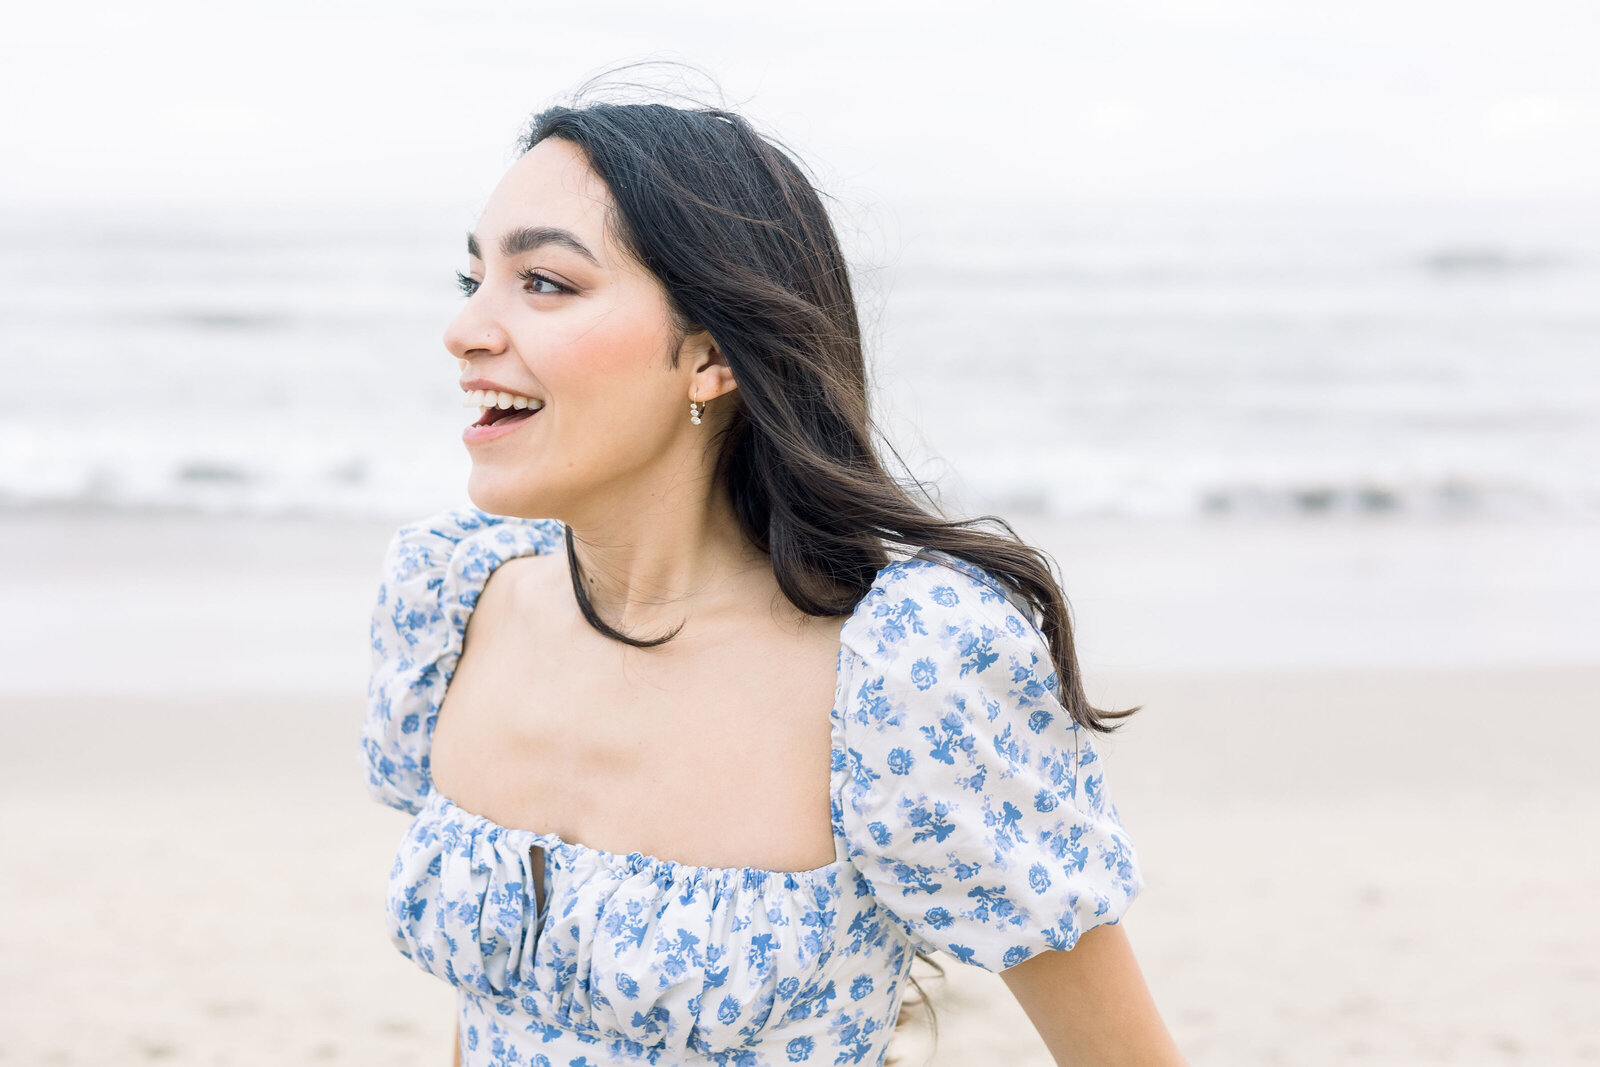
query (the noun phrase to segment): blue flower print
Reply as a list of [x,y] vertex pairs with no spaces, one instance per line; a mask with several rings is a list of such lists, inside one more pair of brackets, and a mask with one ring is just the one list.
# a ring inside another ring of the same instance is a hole
[[816,1046],[815,1038],[804,1036],[791,1039],[784,1047],[788,1061],[797,1063],[807,1061],[814,1051]]
[[901,863],[896,863],[894,873],[899,883],[907,894],[920,892],[935,893],[941,888],[941,884],[933,879],[935,868],[918,866],[914,867]]
[[1101,782],[1099,776],[1090,774],[1084,777],[1083,788],[1090,806],[1097,809],[1103,807],[1103,802],[1100,792]]
[[871,780],[878,777],[878,772],[865,759],[861,753],[848,748],[845,752],[847,766],[853,776],[865,780]]
[[960,650],[963,657],[959,672],[962,676],[986,670],[999,659],[998,653],[992,651],[989,631],[984,631],[966,634],[962,639]]
[[954,753],[958,750],[967,751],[971,749],[973,741],[965,732],[966,722],[959,714],[951,713],[940,719],[937,725],[922,726],[919,731],[929,741],[928,754],[931,758],[950,765],[955,765]]
[[771,954],[777,946],[774,935],[769,933],[757,935],[751,939],[747,947],[747,959],[751,966],[764,971],[770,962]]
[[925,635],[927,632],[920,619],[921,604],[912,599],[906,599],[893,606],[880,604],[873,609],[881,616],[879,631],[881,640],[886,644],[898,644],[905,641],[912,635]]
[[949,819],[950,807],[942,801],[934,804],[931,809],[921,803],[913,807],[906,820],[910,826],[917,828],[912,841],[919,841],[931,838],[936,841],[942,841],[955,832],[955,825]]
[[639,1030],[652,1037],[660,1033],[669,1020],[670,1016],[666,1008],[660,1005],[656,1005],[647,1011],[634,1013],[632,1020],[633,1029]]
[[926,657],[916,661],[912,666],[911,679],[914,685],[921,690],[926,690],[937,684],[938,678],[937,668],[932,659]]
[[1019,945],[1007,950],[1001,960],[1006,968],[1022,962],[1031,957],[1032,953],[1026,946]]
[[910,771],[914,762],[914,757],[910,750],[904,747],[897,746],[889,752],[886,762],[891,773],[901,776],[907,775]]
[[897,723],[899,712],[895,706],[883,693],[883,679],[865,681],[855,695],[855,714],[865,722],[884,723]]
[[985,816],[985,822],[991,829],[991,839],[999,851],[1008,853],[1013,845],[1020,842],[1019,827],[1022,820],[1022,812],[1008,800],[1003,802],[998,813],[990,813]]

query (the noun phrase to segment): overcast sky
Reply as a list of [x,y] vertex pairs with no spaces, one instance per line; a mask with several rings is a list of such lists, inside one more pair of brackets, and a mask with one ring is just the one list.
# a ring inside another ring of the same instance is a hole
[[1519,3],[1263,0],[1128,3],[734,2],[422,3],[273,0],[272,4],[53,2],[13,10],[0,46],[1,200],[107,204],[134,201],[349,201],[454,203],[484,196],[510,160],[510,146],[525,117],[606,65],[644,57],[683,58],[714,74],[729,100],[798,150],[832,189],[926,202],[1010,192],[1084,198],[1530,198],[1595,196],[1600,182],[1600,2],[1529,0]]

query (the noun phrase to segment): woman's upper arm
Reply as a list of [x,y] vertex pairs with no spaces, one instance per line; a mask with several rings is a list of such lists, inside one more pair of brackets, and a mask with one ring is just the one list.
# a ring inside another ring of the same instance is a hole
[[1071,950],[1045,951],[999,973],[1036,1028],[1057,1064],[1074,1067],[1132,1067],[1186,1067],[1186,1062],[1163,1023],[1121,923],[1098,926],[1083,933]]

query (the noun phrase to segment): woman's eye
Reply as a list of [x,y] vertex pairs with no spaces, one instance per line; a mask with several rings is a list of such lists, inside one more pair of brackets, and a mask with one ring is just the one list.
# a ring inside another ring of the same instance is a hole
[[523,270],[518,272],[518,277],[530,284],[542,284],[551,288],[541,290],[535,289],[537,293],[544,294],[568,292],[568,288],[533,270]]
[[[530,291],[540,295],[548,295],[571,292],[567,287],[535,271],[524,270],[518,272],[518,277],[533,287]],[[455,275],[457,286],[464,296],[470,297],[476,293],[481,283],[458,270]]]

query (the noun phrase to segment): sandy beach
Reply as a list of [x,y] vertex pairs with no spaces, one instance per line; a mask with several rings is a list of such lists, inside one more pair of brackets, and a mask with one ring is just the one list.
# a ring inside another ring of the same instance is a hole
[[[412,817],[373,801],[361,750],[374,600],[392,534],[508,477],[649,494],[665,507],[692,507],[729,408],[755,412],[753,456],[783,493],[829,457],[869,442],[889,479],[948,519],[998,517],[1056,562],[1091,703],[1144,709],[1097,746],[1145,886],[1122,920],[1161,1013],[1192,1067],[1600,1067],[1600,63],[1600,3],[1170,4],[667,4],[89,3],[8,8],[0,69],[0,559],[0,1067],[450,1067],[458,996],[390,942],[387,882]],[[1000,976],[945,958],[942,978],[918,966],[938,1027],[914,1012],[889,1046],[893,1067],[1051,1067],[1053,1059]],[[468,383],[525,392],[554,406],[485,452]],[[502,1067],[618,1067],[568,1057]],[[607,719],[550,692],[574,723]],[[946,840],[936,806],[913,833]],[[557,836],[600,833],[570,811]]]
[[[1600,839],[1600,650],[1593,647],[1595,526],[1543,523],[1018,523],[1019,532],[1053,551],[1067,578],[1091,700],[1146,707],[1106,748],[1110,787],[1138,847],[1148,884],[1126,924],[1163,1013],[1193,1064],[1585,1064],[1599,1061],[1600,875],[1593,844]],[[365,681],[367,615],[389,522],[27,513],[0,517],[0,545],[14,565],[0,599],[0,833],[7,845],[0,885],[0,1064],[448,1064],[454,995],[392,950],[381,918],[385,876],[406,817],[366,798],[354,755]],[[920,1032],[895,1045],[904,1064],[1047,1064],[1050,1060],[998,977],[947,962],[948,979],[928,982],[940,1020],[937,1054]]]

